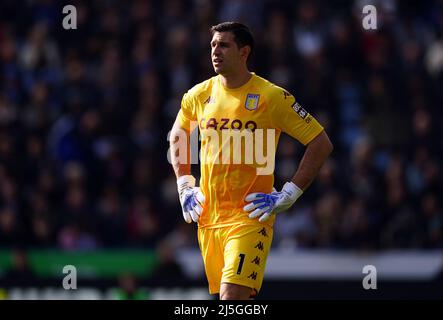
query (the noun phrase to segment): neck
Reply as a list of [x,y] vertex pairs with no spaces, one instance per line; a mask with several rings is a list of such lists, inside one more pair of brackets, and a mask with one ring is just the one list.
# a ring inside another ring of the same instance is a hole
[[252,74],[246,69],[241,72],[235,73],[236,74],[225,75],[221,75],[221,80],[223,85],[228,88],[230,89],[234,89],[240,87],[249,81],[252,76]]

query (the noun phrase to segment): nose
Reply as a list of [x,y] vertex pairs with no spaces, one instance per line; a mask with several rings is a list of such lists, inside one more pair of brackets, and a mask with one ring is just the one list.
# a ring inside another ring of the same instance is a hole
[[219,55],[220,53],[220,46],[217,45],[212,48],[213,55]]

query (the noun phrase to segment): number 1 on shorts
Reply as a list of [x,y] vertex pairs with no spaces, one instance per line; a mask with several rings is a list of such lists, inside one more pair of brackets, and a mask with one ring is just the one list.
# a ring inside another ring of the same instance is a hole
[[242,273],[241,272],[243,265],[245,257],[245,254],[241,253],[240,255],[239,253],[239,257],[240,259],[238,267],[237,272],[238,275]]

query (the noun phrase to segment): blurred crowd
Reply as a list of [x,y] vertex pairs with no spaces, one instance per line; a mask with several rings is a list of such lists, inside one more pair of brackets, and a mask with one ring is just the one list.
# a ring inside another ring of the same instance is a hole
[[[443,158],[442,120],[443,92],[443,1],[371,1],[377,8],[377,30],[363,30],[362,23],[364,1],[176,0],[154,1],[133,0],[60,1],[50,0],[18,1],[4,0],[0,2],[0,246],[6,248],[17,245],[35,248],[57,248],[68,250],[126,247],[156,248],[159,243],[167,242],[174,246],[196,246],[195,226],[183,222],[173,170],[167,160],[167,135],[178,111],[183,93],[197,83],[214,75],[210,59],[210,26],[222,21],[235,20],[248,24],[256,38],[256,48],[249,69],[292,92],[299,102],[324,125],[336,148],[310,188],[290,211],[279,215],[275,228],[274,246],[299,248],[376,249],[407,248],[443,248],[442,168]],[[304,147],[284,135],[278,148],[275,185],[278,189],[295,172]],[[65,30],[62,26],[64,4],[74,5],[77,10],[77,30]]]

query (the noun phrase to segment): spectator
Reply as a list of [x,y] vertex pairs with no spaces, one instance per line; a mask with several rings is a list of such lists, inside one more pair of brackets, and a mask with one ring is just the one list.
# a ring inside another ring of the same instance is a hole
[[[331,4],[317,1],[184,1],[172,0],[161,3],[137,0],[128,5],[122,2],[77,1],[78,29],[70,33],[57,26],[57,1],[31,1],[19,6],[12,1],[0,2],[0,246],[5,247],[16,244],[69,250],[132,246],[155,247],[171,234],[183,240],[188,231],[182,225],[172,172],[167,162],[167,135],[185,88],[213,75],[208,49],[210,40],[209,27],[222,20],[237,19],[249,24],[258,42],[251,63],[255,72],[290,90],[302,106],[317,117],[331,134],[336,149],[310,190],[300,200],[300,206],[288,213],[276,227],[275,242],[289,247],[378,248],[442,248],[441,227],[442,172],[439,163],[443,163],[442,129],[438,122],[442,117],[443,58],[440,4],[431,2],[423,10],[393,2],[378,4],[381,30],[370,32],[362,31],[360,1],[355,1],[353,6],[345,2]],[[276,161],[275,186],[280,187],[288,172],[294,171],[293,161],[299,151],[298,145],[287,143],[283,135]]]
[[11,252],[11,267],[6,274],[5,278],[9,281],[11,285],[18,286],[27,286],[33,283],[37,277],[30,263],[27,249],[15,247]]

